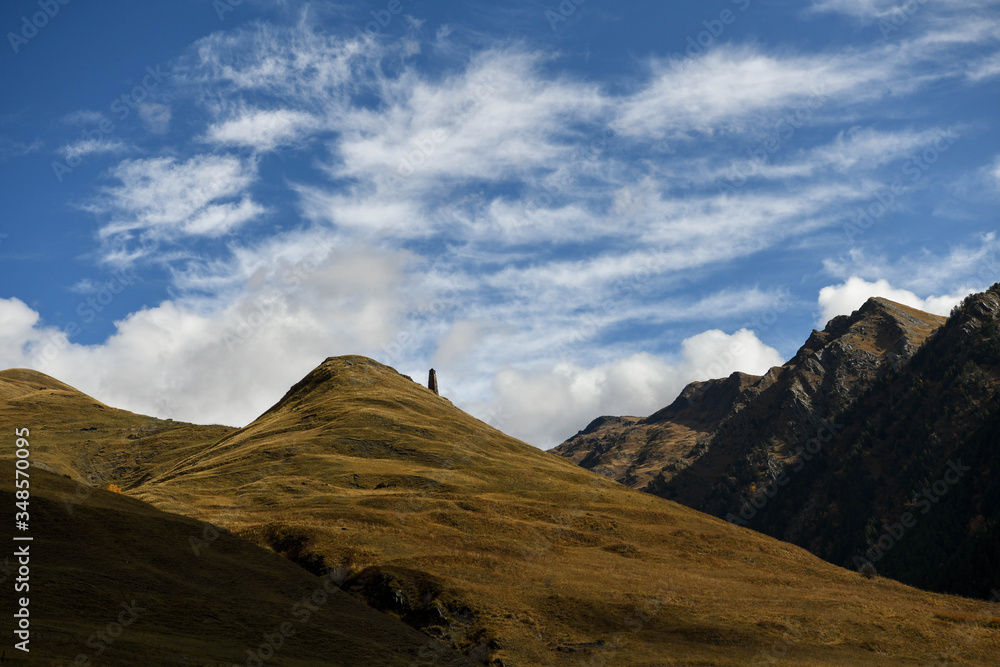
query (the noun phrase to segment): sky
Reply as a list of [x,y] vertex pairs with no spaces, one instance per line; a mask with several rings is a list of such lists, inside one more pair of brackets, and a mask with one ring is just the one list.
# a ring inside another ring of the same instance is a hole
[[696,3],[598,0],[297,2],[221,0],[121,1],[13,0],[0,7],[0,87],[0,368],[33,367],[114,406],[163,418],[243,427],[328,356],[365,354],[423,382],[434,366],[444,395],[466,411],[537,447],[553,447],[602,414],[648,415],[671,402],[686,384],[740,371],[759,374],[791,358],[813,329],[878,295],[946,316],[963,297],[1000,281],[997,228],[1000,190],[1000,0],[716,0]]

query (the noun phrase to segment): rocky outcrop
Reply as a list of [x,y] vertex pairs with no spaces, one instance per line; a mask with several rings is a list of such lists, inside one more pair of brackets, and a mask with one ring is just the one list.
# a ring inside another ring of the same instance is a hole
[[587,468],[628,485],[722,516],[738,507],[747,496],[773,479],[802,452],[798,451],[820,434],[830,418],[852,404],[874,381],[888,371],[903,366],[945,319],[881,298],[872,298],[852,315],[833,318],[823,331],[814,331],[790,362],[759,377],[736,372],[728,378],[691,383],[671,405],[648,417],[601,417],[553,451]]
[[647,418],[631,417],[599,417],[575,436],[553,450],[584,467],[639,489],[648,484],[667,467],[675,471],[683,470],[702,454],[708,438],[735,405],[746,388],[759,381],[759,377],[735,372],[730,378],[693,383],[687,386],[672,404]]

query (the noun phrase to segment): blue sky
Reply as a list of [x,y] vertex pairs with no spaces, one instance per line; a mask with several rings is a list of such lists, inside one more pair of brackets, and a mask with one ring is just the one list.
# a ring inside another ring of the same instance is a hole
[[184,0],[146,3],[8,2],[1,10],[0,168],[4,184],[0,196],[0,367],[35,367],[117,406],[163,417],[244,426],[327,355],[367,354],[421,380],[436,366],[444,394],[474,414],[537,446],[553,446],[601,414],[648,414],[671,401],[687,382],[742,371],[760,373],[792,356],[812,328],[878,294],[945,315],[963,296],[998,281],[996,211],[1000,196],[1000,1],[865,0],[664,2],[422,2],[323,3]]

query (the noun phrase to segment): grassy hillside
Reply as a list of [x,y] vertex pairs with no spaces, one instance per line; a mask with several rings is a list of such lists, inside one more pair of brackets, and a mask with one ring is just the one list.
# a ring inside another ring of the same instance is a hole
[[[274,654],[265,664],[299,667],[310,665],[470,665],[468,661],[394,619],[378,613],[329,584],[271,552],[190,518],[165,513],[131,497],[79,485],[67,478],[32,467],[30,510],[30,590],[17,595],[30,598],[31,637],[29,654],[14,650],[10,638],[14,603],[12,557],[3,562],[2,604],[7,638],[0,661],[3,665],[246,665],[252,651],[260,655]],[[0,502],[8,513],[14,506],[14,459],[2,458],[0,462]],[[47,445],[41,428],[32,432],[31,448]],[[7,544],[22,545],[11,541],[12,525],[4,529]],[[2,432],[13,434],[14,427],[4,420]]]
[[212,443],[237,429],[220,426],[201,426],[153,418],[110,407],[47,375],[26,369],[0,370],[0,424],[27,424],[36,437],[35,461],[44,464],[52,471],[92,485],[104,487],[113,480],[124,490],[151,478],[183,457]]
[[989,664],[1000,643],[994,605],[921,592],[891,581],[871,580],[821,561],[805,551],[649,495],[630,490],[494,430],[387,367],[359,356],[328,359],[255,423],[182,460],[133,493],[161,507],[218,523],[318,572],[333,567],[345,577],[345,588],[382,610],[452,644],[475,659],[498,665],[663,664],[745,664],[774,657],[778,664],[925,664],[929,657],[946,659],[952,664]]

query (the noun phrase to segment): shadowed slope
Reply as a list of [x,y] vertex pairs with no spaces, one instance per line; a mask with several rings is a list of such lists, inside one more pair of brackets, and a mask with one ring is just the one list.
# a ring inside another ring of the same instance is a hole
[[795,459],[797,449],[816,436],[825,421],[851,405],[876,380],[906,364],[928,337],[944,323],[945,319],[876,296],[851,315],[834,317],[823,331],[814,331],[793,359],[760,377],[736,373],[727,378],[691,383],[672,405],[647,418],[602,418],[551,451],[624,484],[721,516],[738,508],[740,502],[773,477],[774,472]]
[[[485,663],[509,665],[579,664],[584,659],[626,665],[741,664],[779,654],[787,664],[907,664],[937,656],[969,664],[986,664],[1000,644],[998,630],[961,621],[994,618],[989,604],[923,593],[890,581],[871,581],[821,561],[802,550],[609,481],[492,429],[390,368],[361,357],[329,358],[253,424],[188,457],[134,493],[159,506],[218,523],[317,571],[332,567],[346,577],[345,589]],[[256,481],[249,472],[261,468],[269,474]]]
[[[12,649],[9,639],[2,664],[59,665],[215,665],[252,664],[248,650],[274,656],[266,664],[302,667],[309,665],[470,665],[464,659],[399,622],[377,612],[271,552],[190,518],[164,513],[132,497],[81,487],[67,478],[31,468],[30,591],[19,593],[29,598],[32,636],[29,655]],[[14,506],[13,459],[0,459],[0,500],[7,509]],[[11,558],[4,563],[3,608],[8,615],[15,609]],[[32,447],[44,444],[43,436],[32,437]]]

